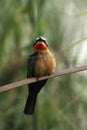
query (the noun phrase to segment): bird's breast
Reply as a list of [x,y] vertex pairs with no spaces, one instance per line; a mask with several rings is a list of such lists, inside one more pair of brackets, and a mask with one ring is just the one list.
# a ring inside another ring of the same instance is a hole
[[35,76],[38,77],[44,76],[47,75],[51,75],[55,70],[56,64],[55,59],[52,53],[48,52],[42,52],[44,53],[39,53],[35,66]]

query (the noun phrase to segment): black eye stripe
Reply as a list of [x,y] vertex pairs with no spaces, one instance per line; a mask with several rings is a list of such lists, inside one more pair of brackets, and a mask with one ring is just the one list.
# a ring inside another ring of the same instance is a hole
[[37,39],[36,38],[35,44],[34,42],[33,47],[36,43],[37,45],[37,42],[44,42],[47,47],[48,47],[48,45],[46,41],[47,40],[45,40],[40,37]]

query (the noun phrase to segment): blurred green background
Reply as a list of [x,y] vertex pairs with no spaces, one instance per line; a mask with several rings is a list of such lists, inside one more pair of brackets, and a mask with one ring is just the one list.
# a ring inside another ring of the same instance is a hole
[[[35,40],[37,36],[42,35],[47,39],[49,46],[50,50],[54,53],[56,59],[57,65],[56,71],[64,69],[87,64],[87,30],[87,0],[6,0],[0,0],[0,86],[13,82],[21,80],[26,78],[26,59],[28,55],[32,53],[33,49],[32,50],[32,45]],[[27,86],[14,89],[8,92],[3,92],[5,93],[0,94],[0,130],[87,130],[87,72],[81,72],[70,75],[60,77],[49,80],[45,88],[43,88],[38,96],[37,106],[36,107],[35,114],[32,116],[28,116],[24,115],[23,111],[27,96]]]

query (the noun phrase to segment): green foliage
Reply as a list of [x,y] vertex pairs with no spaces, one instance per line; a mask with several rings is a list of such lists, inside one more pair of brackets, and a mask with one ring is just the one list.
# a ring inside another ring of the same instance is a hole
[[[83,45],[87,38],[86,34],[87,12],[86,8],[87,4],[86,0],[69,1],[67,0],[63,1],[59,0],[34,0],[36,1],[30,0],[14,0],[16,1],[8,0],[0,0],[0,86],[6,84],[20,80],[26,78],[26,59],[28,55],[32,53],[32,45],[34,41],[37,36],[41,35],[46,37],[49,45],[49,48],[52,49],[55,55],[57,63],[57,67],[56,71],[67,68],[76,66],[87,62],[86,56],[86,52],[81,58],[79,58],[82,53],[82,49]],[[24,115],[23,111],[26,100],[27,94],[27,86],[23,87],[11,90],[11,91],[0,94],[0,130],[43,130],[57,130],[55,129],[64,130],[87,130],[87,102],[86,104],[87,96],[87,91],[86,87],[87,83],[85,72],[83,73],[70,75],[50,80],[48,82],[46,86],[40,93],[38,96],[38,100],[36,110],[34,115],[29,117]]]

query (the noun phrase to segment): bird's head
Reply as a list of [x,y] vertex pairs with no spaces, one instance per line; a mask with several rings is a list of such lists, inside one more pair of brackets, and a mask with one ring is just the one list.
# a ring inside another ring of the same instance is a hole
[[48,50],[48,47],[46,39],[44,37],[40,36],[41,37],[37,37],[35,43],[33,44],[34,48],[36,51],[40,50],[42,50],[40,51],[45,50],[43,51]]

